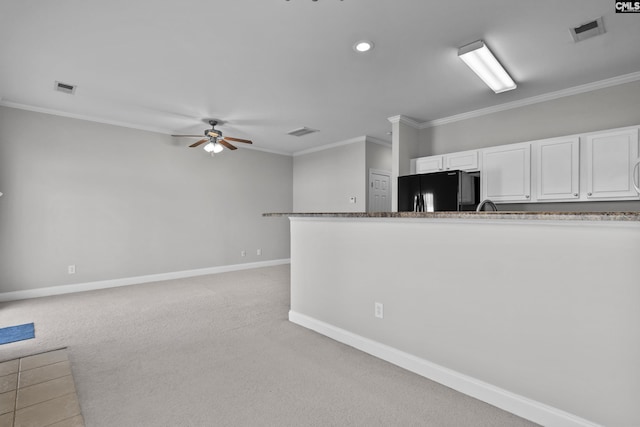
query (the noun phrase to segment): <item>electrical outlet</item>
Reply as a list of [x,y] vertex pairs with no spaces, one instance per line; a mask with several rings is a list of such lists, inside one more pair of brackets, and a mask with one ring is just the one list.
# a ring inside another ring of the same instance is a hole
[[260,256],[262,255],[262,251],[261,249],[257,249],[256,254],[258,255],[256,256]]
[[68,274],[75,274],[76,272],[76,266],[74,265],[69,265],[68,268]]
[[384,315],[384,311],[383,304],[378,302],[375,302],[374,305],[374,314],[376,318],[378,318],[382,319]]
[[241,257],[245,257],[246,256],[246,252],[245,250],[241,250]]

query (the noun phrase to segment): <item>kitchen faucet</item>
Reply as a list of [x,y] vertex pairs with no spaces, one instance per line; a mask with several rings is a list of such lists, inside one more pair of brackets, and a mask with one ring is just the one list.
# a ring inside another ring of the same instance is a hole
[[478,205],[476,209],[476,212],[478,212],[482,211],[485,205],[487,205],[492,208],[490,209],[493,211],[498,211],[497,206],[491,200],[487,199],[485,199],[479,204]]

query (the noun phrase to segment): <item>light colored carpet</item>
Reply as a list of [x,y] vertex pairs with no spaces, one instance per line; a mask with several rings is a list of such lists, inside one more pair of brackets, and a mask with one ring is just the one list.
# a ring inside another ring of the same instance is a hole
[[0,361],[67,346],[82,411],[87,426],[383,426],[530,426],[534,424],[286,321],[289,305],[289,266],[279,266],[251,270],[6,303],[0,304],[0,324],[36,323],[36,339],[1,346]]

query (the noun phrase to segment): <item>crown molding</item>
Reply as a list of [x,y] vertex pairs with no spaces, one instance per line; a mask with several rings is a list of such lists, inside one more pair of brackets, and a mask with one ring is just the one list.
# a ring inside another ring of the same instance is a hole
[[392,147],[392,143],[381,139],[369,136],[365,136],[366,140],[366,142],[370,142],[379,145],[384,146],[388,148],[390,148]]
[[387,120],[393,124],[398,123],[402,123],[418,129],[422,126],[422,123],[405,116],[400,115],[396,116],[390,117]]
[[455,122],[478,117],[494,113],[508,110],[553,100],[569,96],[585,93],[600,89],[611,87],[640,80],[640,71],[582,85],[520,100],[468,112],[440,119],[424,122],[419,124],[419,128],[423,129]]
[[267,153],[291,157],[293,156],[293,154],[289,152],[282,151],[264,148],[253,145],[241,145],[242,149],[245,149],[259,151]]
[[88,121],[122,127],[164,134],[172,134],[170,130],[166,129],[144,126],[131,123],[105,119],[92,116],[72,113],[58,110],[39,107],[5,100],[0,97],[0,106],[4,106],[12,108],[35,112]]
[[[166,129],[145,126],[124,122],[104,119],[93,116],[83,115],[28,105],[5,100],[0,97],[0,106],[24,110],[34,112],[53,115],[87,121],[127,128],[163,134],[170,135],[174,132]],[[254,150],[274,154],[286,156],[292,156],[292,153],[264,148],[251,145],[243,146],[241,147],[244,149]]]
[[293,154],[294,157],[313,153],[343,146],[353,144],[353,143],[364,142],[367,140],[368,136],[361,136],[353,138],[344,141],[333,143],[295,152]]
[[309,154],[343,146],[361,142],[369,142],[389,148],[393,145],[391,143],[381,139],[365,135],[353,138],[343,141],[335,143],[320,146],[300,151],[293,153],[294,157],[302,155]]

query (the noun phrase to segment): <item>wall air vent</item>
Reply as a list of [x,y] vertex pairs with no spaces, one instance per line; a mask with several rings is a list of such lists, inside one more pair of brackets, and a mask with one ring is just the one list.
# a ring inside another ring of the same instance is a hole
[[68,94],[74,94],[76,87],[75,85],[71,85],[63,82],[55,81],[55,90],[58,91]]
[[300,127],[302,128],[295,129],[286,133],[289,135],[295,136],[299,137],[310,134],[316,132],[318,132],[318,130],[309,128],[307,127]]
[[605,33],[602,17],[597,19],[583,24],[577,27],[569,29],[574,42],[578,42],[595,36],[600,35]]

